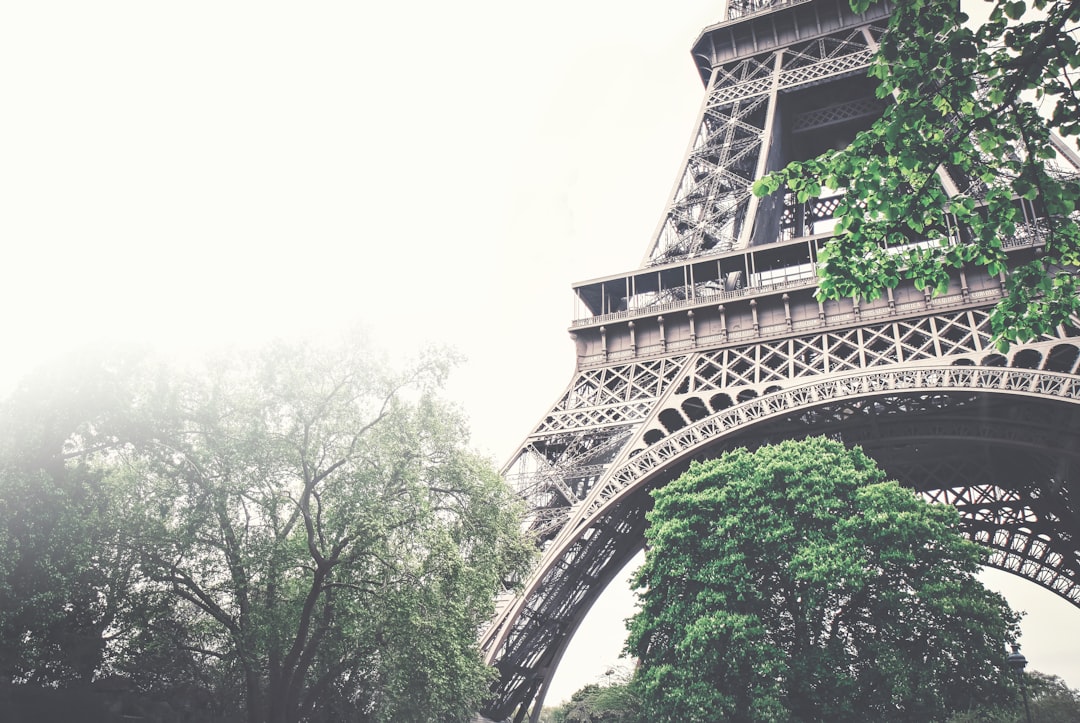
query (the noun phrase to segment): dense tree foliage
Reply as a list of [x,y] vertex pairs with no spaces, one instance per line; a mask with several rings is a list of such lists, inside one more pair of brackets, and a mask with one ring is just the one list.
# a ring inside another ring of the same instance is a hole
[[553,708],[545,708],[541,717],[541,723],[638,723],[643,720],[640,716],[640,702],[632,685],[630,672],[623,670],[609,671],[609,678],[602,684],[589,684],[575,692],[569,701]]
[[[275,345],[256,354],[227,357],[194,372],[143,364],[99,376],[98,387],[112,392],[108,402],[74,406],[69,398],[47,400],[20,410],[16,424],[32,431],[54,417],[64,422],[4,450],[3,485],[5,545],[28,553],[30,577],[16,565],[3,569],[2,593],[26,601],[20,617],[4,614],[5,675],[15,682],[63,683],[66,676],[123,675],[144,690],[188,695],[197,690],[252,721],[393,721],[468,720],[478,707],[491,678],[475,647],[476,629],[491,615],[493,595],[503,580],[524,570],[532,551],[518,530],[518,510],[509,491],[488,463],[466,450],[464,425],[458,413],[435,396],[449,365],[441,355],[431,355],[403,372],[392,371],[372,356],[360,339],[334,347]],[[91,639],[78,661],[51,662],[43,650],[53,637],[78,629]]]
[[[29,378],[0,406],[0,679],[49,685],[89,682],[103,665],[107,632],[133,595],[130,558],[118,547],[115,529],[109,522],[107,499],[101,471],[90,467],[83,456],[72,454],[67,442],[90,419],[114,418],[125,401],[113,375],[94,365],[75,361],[69,368],[45,368]],[[118,358],[114,371],[125,368]]]
[[[1080,3],[1067,0],[995,0],[963,6],[977,14],[989,13],[985,22],[974,25],[956,0],[904,0],[898,2],[869,74],[879,80],[878,97],[894,99],[881,118],[848,147],[788,167],[756,183],[755,192],[762,196],[788,185],[801,202],[820,195],[824,188],[846,191],[838,209],[837,237],[828,245],[820,288],[821,299],[860,296],[873,299],[908,278],[920,289],[945,290],[949,270],[971,263],[997,275],[1006,270],[1005,241],[1040,234],[1046,243],[1041,254],[1010,270],[1006,295],[990,319],[1001,346],[1035,337],[1070,319],[1080,308],[1075,275],[1080,268],[1080,178],[1056,161],[1080,134],[1080,107],[1075,80],[1080,64],[1077,27],[1080,22]],[[867,8],[874,0],[850,0],[856,12]],[[1036,227],[1030,223],[1032,214],[1043,218]],[[1051,130],[1068,140],[1052,139]]]
[[[1080,720],[1080,691],[1069,688],[1059,677],[1033,672],[1025,674],[1025,681],[1032,720],[1042,723],[1073,723]],[[949,723],[1026,723],[1027,717],[1022,700],[1017,699],[1011,705],[991,706],[981,706],[972,710],[961,712],[949,719]]]
[[628,651],[640,659],[635,685],[648,721],[941,721],[951,712],[1010,696],[1002,671],[1004,644],[1015,637],[1017,619],[1000,596],[986,590],[977,579],[981,549],[957,535],[958,516],[953,508],[929,505],[885,476],[864,453],[822,438],[763,447],[752,453],[742,448],[705,463],[696,463],[682,477],[654,493],[655,507],[648,515],[646,559],[635,578],[641,605],[631,622]]

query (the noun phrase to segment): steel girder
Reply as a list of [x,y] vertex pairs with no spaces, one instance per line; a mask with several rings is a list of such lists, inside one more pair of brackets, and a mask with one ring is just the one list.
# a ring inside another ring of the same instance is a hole
[[[873,303],[853,299],[827,307],[812,298],[815,238],[791,275],[773,264],[772,241],[814,233],[813,221],[831,218],[830,198],[809,209],[780,208],[778,198],[758,200],[751,192],[752,182],[787,158],[783,140],[861,122],[881,110],[858,86],[883,31],[888,2],[875,7],[876,16],[853,16],[843,0],[732,3],[728,21],[706,29],[693,48],[707,90],[694,135],[666,211],[640,266],[657,277],[639,289],[628,275],[623,309],[604,302],[609,289],[620,297],[620,280],[598,279],[599,298],[588,301],[594,317],[575,320],[579,367],[570,383],[503,471],[528,506],[525,524],[542,550],[542,559],[526,580],[509,581],[491,624],[478,637],[486,658],[501,674],[484,712],[495,718],[538,716],[547,682],[578,625],[599,593],[641,546],[650,491],[678,476],[693,460],[717,455],[729,448],[824,433],[864,447],[893,476],[929,499],[957,507],[965,534],[987,547],[989,564],[1025,577],[1080,606],[1080,452],[1080,341],[1066,328],[1000,355],[992,346],[988,312],[1003,292],[1004,278],[979,277],[972,269],[960,270],[942,297],[908,290]],[[1002,245],[1017,259],[1030,257],[1041,243],[1037,220]],[[718,270],[695,286],[694,269],[703,256]]]
[[[744,247],[751,243],[758,201],[751,192],[752,182],[764,173],[776,132],[777,107],[785,93],[863,73],[873,57],[875,41],[884,30],[878,25],[865,25],[799,42],[751,57],[737,59],[714,68],[695,134],[666,213],[642,265],[660,264]],[[832,111],[834,115],[863,106],[856,102],[843,104]],[[804,123],[822,123],[809,118]]]
[[[648,492],[679,475],[693,459],[712,457],[729,448],[815,434],[835,434],[848,443],[861,444],[891,475],[933,500],[955,505],[960,512],[965,534],[989,548],[988,564],[1021,575],[1080,606],[1080,508],[1076,507],[1080,425],[1080,341],[1060,333],[1001,355],[988,347],[987,308],[969,308],[929,314],[654,359],[580,370],[507,471],[523,490],[546,489],[555,517],[534,513],[533,526],[544,545],[543,561],[520,595],[509,601],[480,641],[502,677],[488,711],[501,718],[543,697],[543,687],[582,617],[613,575],[641,546]],[[561,475],[566,482],[547,484]]]

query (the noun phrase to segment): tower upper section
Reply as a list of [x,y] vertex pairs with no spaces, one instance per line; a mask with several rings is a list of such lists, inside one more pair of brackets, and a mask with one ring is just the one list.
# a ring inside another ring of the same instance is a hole
[[725,20],[703,30],[691,50],[706,90],[696,129],[664,216],[645,255],[642,266],[656,266],[819,233],[831,218],[827,199],[817,200],[815,207],[797,208],[782,198],[756,199],[750,190],[754,181],[768,172],[783,167],[788,161],[805,159],[847,144],[858,130],[869,125],[884,107],[874,96],[874,85],[865,75],[893,5],[885,0],[859,15],[851,11],[848,0],[728,0]]

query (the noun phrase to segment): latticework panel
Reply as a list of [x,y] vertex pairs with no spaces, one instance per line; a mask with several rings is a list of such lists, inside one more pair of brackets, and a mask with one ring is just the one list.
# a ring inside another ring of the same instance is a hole
[[766,77],[760,81],[765,88],[760,94],[742,97],[726,103],[709,104],[703,116],[684,173],[664,222],[658,243],[665,250],[653,259],[658,262],[696,255],[713,250],[726,251],[734,247],[739,233],[741,217],[751,194],[751,188],[764,138],[771,81]]
[[[875,51],[870,45],[861,27],[847,31],[819,38],[784,49],[779,85],[781,89],[789,89],[853,74],[866,68],[872,59]],[[870,32],[880,34],[882,28],[869,28]]]
[[686,356],[674,356],[667,358],[586,370],[579,373],[569,389],[540,424],[534,435],[578,429],[618,425],[643,419],[651,410],[651,401],[662,394],[677,376],[686,360]]
[[504,475],[527,506],[527,526],[539,541],[555,535],[566,523],[573,508],[585,498],[630,437],[631,428],[624,425],[592,429],[586,426],[572,431],[549,434],[530,440],[519,453]]
[[[676,191],[648,256],[653,264],[730,250],[746,244],[752,222],[751,185],[761,169],[768,145],[778,94],[857,73],[868,66],[874,52],[866,35],[880,34],[881,29],[867,26],[828,35],[749,58],[740,59],[714,68],[704,109]],[[804,115],[802,123],[817,127],[879,112],[881,104],[871,100],[841,104]]]
[[771,341],[702,353],[694,361],[687,392],[730,391],[745,386],[757,386],[896,364],[906,364],[961,354],[983,355],[990,346],[989,312],[985,310],[964,310],[930,316],[895,320],[890,322]]
[[936,367],[868,370],[811,381],[788,389],[780,389],[760,397],[753,397],[717,412],[702,420],[688,425],[645,447],[636,449],[631,457],[613,470],[606,480],[590,497],[580,515],[582,521],[599,512],[623,492],[667,466],[673,461],[728,435],[738,428],[787,415],[801,408],[807,423],[817,423],[815,408],[824,405],[830,409],[843,409],[832,404],[836,401],[849,398],[855,400],[865,396],[887,396],[894,392],[942,389],[942,395],[925,397],[946,403],[945,391],[990,390],[1080,402],[1080,377],[1026,369],[965,366]]
[[573,510],[587,495],[631,437],[633,430],[655,410],[657,398],[664,394],[680,375],[687,358],[683,355],[581,371],[502,473],[527,505],[527,527],[542,542],[559,532],[569,519]]
[[738,19],[750,14],[768,9],[785,4],[795,4],[801,2],[806,2],[809,0],[728,0],[727,7],[727,15],[729,19]]
[[[648,489],[678,475],[693,458],[713,456],[728,447],[824,433],[863,445],[891,474],[934,501],[951,504],[959,510],[964,534],[988,547],[988,564],[1019,574],[1080,605],[1080,557],[1076,549],[1080,521],[1069,491],[1076,489],[1075,474],[1080,468],[1080,450],[1071,451],[1080,429],[1080,379],[1073,374],[1080,360],[1080,349],[1070,343],[1047,344],[1017,350],[1002,361],[1013,366],[971,366],[875,367],[796,380],[796,386],[738,402],[623,457],[568,521],[569,529],[586,530],[586,535],[569,545],[546,570],[526,614],[500,624],[512,627],[516,653],[506,653],[523,672],[562,644],[556,619],[586,606],[605,570],[583,555],[595,536],[605,539],[603,549],[624,552],[641,545],[638,528],[621,537],[611,532],[611,519],[643,510]],[[540,685],[524,672],[521,685]],[[553,596],[568,601],[568,609],[551,601]]]
[[880,116],[886,106],[886,101],[870,98],[861,98],[856,100],[796,114],[793,117],[791,131],[796,132],[816,129],[863,118]]

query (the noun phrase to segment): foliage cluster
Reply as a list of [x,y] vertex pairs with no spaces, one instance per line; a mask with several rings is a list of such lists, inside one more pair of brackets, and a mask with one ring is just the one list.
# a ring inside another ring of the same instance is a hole
[[[641,712],[641,702],[634,689],[631,677],[625,677],[616,682],[605,685],[589,684],[575,692],[568,702],[556,707],[544,708],[539,723],[647,723]],[[1024,675],[1032,719],[1045,723],[1074,723],[1080,719],[1080,691],[1068,687],[1060,678],[1033,671]],[[948,718],[948,723],[1025,723],[1027,717],[1022,700],[1016,696],[1011,702],[1002,702],[995,705],[983,705],[956,713]]]
[[1000,596],[986,590],[976,578],[982,550],[958,535],[956,509],[930,505],[885,476],[864,453],[823,437],[762,447],[753,453],[741,448],[705,463],[695,463],[681,478],[654,492],[655,506],[648,516],[646,561],[635,576],[641,606],[631,622],[627,651],[640,660],[634,683],[648,721],[936,721],[979,704],[1005,702],[1012,693],[1002,670],[1004,644],[1016,636],[1018,619]]
[[[1036,672],[1025,673],[1025,684],[1029,700],[1029,709],[1033,720],[1042,723],[1073,723],[1080,720],[1080,691],[1068,687],[1060,678]],[[949,719],[949,723],[1026,723],[1027,717],[1022,700],[1016,700],[1013,704],[997,707],[981,706],[973,710],[958,713]]]
[[[1080,308],[1076,278],[1080,265],[1080,179],[1068,163],[1054,162],[1073,151],[1051,131],[1073,142],[1080,133],[1080,106],[1074,76],[1080,68],[1079,3],[1065,0],[996,0],[988,3],[988,20],[976,25],[954,0],[903,0],[897,3],[869,73],[880,82],[877,97],[893,99],[882,117],[850,145],[805,162],[795,163],[756,182],[754,192],[763,196],[786,186],[803,202],[829,189],[846,191],[837,210],[836,238],[827,246],[819,292],[822,300],[858,295],[872,299],[906,279],[940,294],[948,287],[949,270],[973,264],[996,276],[1007,272],[1006,245],[1011,238],[1040,236],[1045,243],[1040,254],[1008,269],[1007,292],[990,319],[1000,346],[1036,337],[1070,321]],[[863,11],[875,0],[851,0],[852,9]]]
[[491,679],[476,650],[476,631],[492,614],[493,596],[504,580],[525,571],[533,552],[518,530],[518,505],[490,464],[468,451],[463,420],[436,395],[450,363],[444,354],[428,355],[403,372],[387,368],[358,337],[338,346],[273,345],[257,353],[224,358],[196,372],[115,357],[74,372],[51,372],[28,381],[2,408],[0,470],[0,672],[6,682],[71,685],[115,675],[163,698],[202,699],[219,714],[255,721],[392,721],[469,720],[478,708]]
[[604,684],[589,684],[575,692],[567,703],[551,708],[545,708],[541,716],[541,723],[639,723],[641,703],[631,683],[632,675],[626,670],[612,670]]

